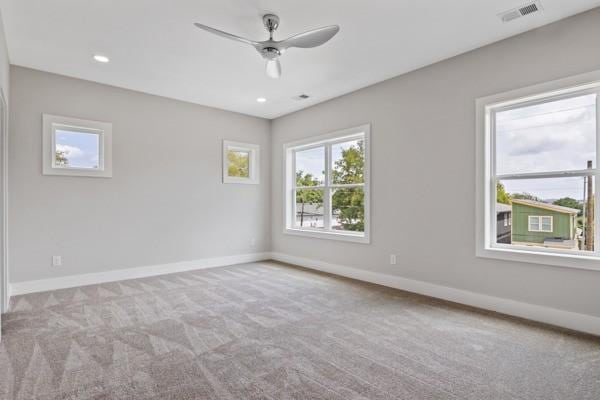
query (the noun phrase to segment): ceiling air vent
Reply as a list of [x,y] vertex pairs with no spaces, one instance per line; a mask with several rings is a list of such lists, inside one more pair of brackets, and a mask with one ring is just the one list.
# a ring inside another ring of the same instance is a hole
[[542,7],[539,0],[525,4],[518,8],[513,9],[499,14],[500,19],[504,22],[509,22],[527,15],[533,14],[541,11]]
[[309,98],[310,96],[306,94],[301,94],[293,98],[296,100],[304,100]]

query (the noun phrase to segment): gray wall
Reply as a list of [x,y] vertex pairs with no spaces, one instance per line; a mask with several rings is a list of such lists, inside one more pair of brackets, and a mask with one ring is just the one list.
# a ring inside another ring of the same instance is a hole
[[[33,70],[12,66],[11,71],[11,88],[9,178],[9,232],[10,282],[15,282],[212,257],[268,251],[270,244],[270,122],[265,120]],[[47,113],[113,122],[113,179],[43,176],[41,163],[42,113]],[[221,142],[222,138],[261,144],[261,185],[221,184]],[[63,256],[63,267],[50,267],[52,254]],[[256,246],[251,245],[252,238],[256,238]]]
[[[600,34],[600,13],[597,9],[480,49],[275,120],[272,126],[273,251],[420,280],[490,295],[592,315],[600,316],[600,273],[596,272],[475,258],[475,98],[585,72],[600,69],[600,53],[598,45]],[[282,233],[282,145],[287,142],[365,123],[372,123],[372,244],[366,245],[290,236]],[[398,265],[389,265],[389,253],[398,253]]]

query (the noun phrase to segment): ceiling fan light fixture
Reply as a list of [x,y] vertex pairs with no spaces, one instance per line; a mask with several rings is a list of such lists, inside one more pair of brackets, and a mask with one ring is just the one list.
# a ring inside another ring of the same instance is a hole
[[271,59],[266,61],[266,67],[265,71],[267,76],[274,79],[278,79],[281,75],[281,65],[278,59],[277,58],[275,59]]

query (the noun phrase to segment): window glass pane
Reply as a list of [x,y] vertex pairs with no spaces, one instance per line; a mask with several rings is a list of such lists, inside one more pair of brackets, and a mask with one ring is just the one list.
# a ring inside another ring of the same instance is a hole
[[364,149],[364,140],[360,139],[332,145],[332,182],[335,184],[349,184],[364,183],[364,162],[365,158]]
[[543,172],[586,169],[588,159],[596,166],[596,94],[581,96],[513,109],[496,113],[496,173],[502,174]]
[[295,225],[297,228],[301,228],[324,229],[324,209],[323,204],[324,192],[320,189],[300,189],[296,191],[296,214]]
[[539,231],[539,219],[536,217],[530,217],[529,220],[530,227],[529,230],[532,231]]
[[310,186],[323,185],[325,176],[325,147],[319,147],[311,149],[305,150],[295,152],[296,178],[296,186]]
[[54,166],[64,168],[74,168],[95,169],[99,169],[100,141],[100,135],[92,133],[56,129],[55,134]]
[[542,247],[559,250],[574,250],[593,251],[594,221],[594,203],[595,183],[593,177],[575,177],[573,178],[560,178],[505,180],[500,182],[497,186],[497,196],[496,211],[499,222],[508,214],[512,223],[507,227],[502,223],[497,224],[497,243],[501,243]]
[[332,229],[337,230],[349,231],[364,232],[364,213],[365,209],[364,202],[364,193],[363,188],[357,188],[337,189],[333,192],[332,199]]
[[241,177],[248,178],[250,170],[250,151],[228,150],[227,154],[228,164],[228,176],[233,177]]

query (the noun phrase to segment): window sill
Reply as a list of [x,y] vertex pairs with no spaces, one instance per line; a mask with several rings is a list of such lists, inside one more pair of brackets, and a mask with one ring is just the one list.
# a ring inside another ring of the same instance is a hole
[[368,244],[371,242],[367,233],[363,234],[344,233],[332,232],[328,232],[312,230],[284,228],[284,234],[307,237],[323,239],[343,241],[350,242]]
[[594,254],[590,255],[567,253],[563,254],[555,252],[546,252],[542,250],[538,251],[532,250],[525,247],[510,248],[494,247],[488,247],[484,248],[479,248],[477,252],[477,257],[497,259],[507,261],[530,263],[567,268],[600,271],[600,256]]

